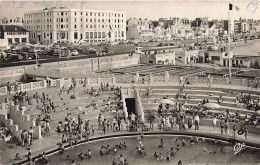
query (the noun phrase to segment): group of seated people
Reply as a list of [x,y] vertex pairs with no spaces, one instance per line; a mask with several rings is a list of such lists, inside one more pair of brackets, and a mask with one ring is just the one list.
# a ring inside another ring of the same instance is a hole
[[237,105],[239,103],[243,103],[246,107],[248,110],[253,109],[256,111],[260,110],[260,101],[252,98],[250,94],[240,93],[241,94],[236,94],[236,101]]
[[126,143],[124,142],[120,142],[120,143],[115,145],[115,146],[111,148],[109,145],[103,146],[101,146],[99,153],[100,151],[100,155],[108,154],[112,152],[115,153],[116,153],[118,149],[126,149],[127,147]]

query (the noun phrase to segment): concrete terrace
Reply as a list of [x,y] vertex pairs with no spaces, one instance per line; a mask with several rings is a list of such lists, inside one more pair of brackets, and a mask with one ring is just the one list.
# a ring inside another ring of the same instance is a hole
[[[48,151],[57,148],[57,143],[61,142],[61,138],[55,131],[58,121],[63,121],[67,113],[71,113],[75,119],[79,113],[83,119],[89,119],[96,129],[97,127],[97,117],[100,111],[104,109],[104,100],[111,97],[115,105],[119,101],[113,92],[102,92],[100,97],[97,98],[84,94],[84,87],[77,87],[75,90],[76,99],[69,99],[72,93],[59,95],[58,94],[59,89],[52,87],[43,89],[29,91],[30,96],[36,92],[40,93],[44,92],[49,95],[50,99],[54,101],[57,107],[56,112],[52,113],[53,119],[51,123],[51,132],[41,139],[34,140],[31,147],[34,157],[44,151]],[[214,84],[209,88],[204,84],[198,84],[194,85],[187,85],[184,91],[187,91],[190,97],[187,107],[191,103],[194,107],[199,100],[208,97],[210,101],[215,101],[221,92],[224,102],[221,104],[224,108],[217,111],[225,111],[226,108],[233,109],[234,113],[237,109],[241,113],[251,113],[247,110],[242,108],[235,108],[234,103],[235,92],[241,91],[242,92],[251,93],[251,96],[257,98],[260,96],[260,89],[248,89],[247,87],[237,86],[216,85]],[[143,97],[141,101],[145,112],[150,110],[154,111],[159,105],[151,103],[156,98],[161,98],[164,96],[169,95],[172,100],[175,93],[176,94],[178,87],[178,83],[165,83],[162,87],[162,83],[153,83],[152,85],[144,84],[127,84],[123,83],[115,85],[124,88],[131,88],[134,86],[141,90],[147,89],[149,87],[152,89],[153,95],[147,98]],[[27,153],[26,149],[20,146],[15,146],[15,144],[2,142],[1,140],[1,148],[5,148],[5,152],[1,152],[1,164],[10,164],[18,161],[13,160],[16,152],[23,156]],[[34,99],[32,105],[28,105],[27,109],[31,109],[25,113],[30,114],[31,118],[35,118],[41,113],[41,109]],[[212,127],[208,126],[201,126],[199,131],[192,130],[187,132],[219,135],[220,133],[219,127],[214,131]],[[249,131],[248,140],[249,142],[260,143],[259,133],[254,133]],[[111,112],[104,112],[101,114],[107,117],[105,118],[111,119],[115,114],[115,110]],[[97,102],[97,109],[85,106],[94,100]],[[107,135],[115,135],[123,133],[127,133],[125,126],[123,132],[111,132]],[[103,136],[100,131],[96,131],[94,137]],[[154,132],[162,131],[157,128],[157,124],[156,123]],[[238,140],[244,140],[243,136],[238,135]],[[234,92],[234,93],[225,93],[226,90]],[[1,100],[3,100],[4,96],[0,96]],[[178,132],[175,128],[172,132]],[[98,88],[98,85],[93,87]],[[82,114],[84,110],[86,113]]]

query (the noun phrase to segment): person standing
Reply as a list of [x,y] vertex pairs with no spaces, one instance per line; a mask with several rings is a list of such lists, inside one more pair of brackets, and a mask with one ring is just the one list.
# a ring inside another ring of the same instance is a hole
[[155,117],[153,114],[150,120],[150,129],[153,130],[153,124]]
[[188,129],[190,130],[192,127],[192,119],[190,118],[188,118]]
[[183,80],[182,76],[180,76],[179,79],[179,85],[180,87]]
[[212,123],[215,131],[216,128],[217,120],[215,116],[212,121]]
[[245,126],[244,129],[245,138],[247,141],[248,130]]
[[221,131],[221,135],[223,135],[224,124],[222,119],[221,121],[220,124]]
[[236,136],[236,125],[234,124],[232,129],[233,133],[233,137],[235,140]]
[[194,116],[195,126],[195,130],[199,130],[199,119],[200,121],[198,114],[196,114],[195,118]]
[[11,91],[11,86],[9,82],[8,81],[6,85],[7,87],[7,92],[10,93]]

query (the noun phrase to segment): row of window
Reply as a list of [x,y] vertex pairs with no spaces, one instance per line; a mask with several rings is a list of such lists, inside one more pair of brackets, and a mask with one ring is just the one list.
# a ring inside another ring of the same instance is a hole
[[[111,33],[110,31],[107,35],[105,32],[86,32],[85,35],[85,39],[90,40],[88,41],[100,39],[105,39],[107,37],[111,38]],[[67,39],[68,41],[68,32],[64,33],[66,32],[57,32],[56,34],[57,40],[62,39]],[[74,39],[83,39],[83,34],[81,33],[79,34],[78,32],[74,32]],[[119,32],[114,32],[114,36],[117,37],[124,37],[124,32],[122,31],[117,31]],[[52,33],[43,33],[43,39],[47,39],[45,38],[49,37],[47,38],[52,39]],[[29,36],[29,38],[36,38],[36,33],[30,33]]]
[[[107,22],[111,23],[110,22],[120,23],[122,22],[123,24],[124,20],[122,19],[85,19],[85,22],[97,22],[101,23],[99,22],[105,23],[103,22]],[[39,19],[37,20],[25,20],[26,25],[27,24],[38,23],[47,23],[51,22],[51,19],[46,19],[46,22],[45,19]],[[69,22],[69,19],[67,18],[56,18],[56,22]],[[77,18],[74,18],[74,22],[77,22]],[[80,21],[82,22],[83,20],[81,17]]]
[[32,30],[43,29],[50,29],[53,27],[50,25],[37,25],[35,26],[26,26],[24,27],[28,30]]
[[37,20],[25,20],[26,25],[27,24],[32,23],[46,23],[51,22],[51,19],[46,19],[46,22],[45,19],[41,20],[43,19],[39,19]]
[[[107,27],[105,28],[109,27],[112,31],[113,28],[124,28],[124,26],[122,25],[109,25],[111,26],[105,25],[86,25],[86,28],[104,28]],[[75,30],[77,27],[77,25],[74,25]],[[84,25],[79,26],[82,28],[83,26]],[[58,28],[59,28],[58,24],[57,27]],[[64,27],[65,29],[65,26]]]
[[26,32],[7,32],[7,35],[26,35]]
[[[79,15],[94,16],[101,16],[105,17],[103,16],[114,17],[124,17],[124,14],[118,13],[104,13],[96,12],[98,13],[94,12],[74,12],[75,17],[76,16]],[[51,16],[52,14],[52,12],[46,12],[48,13],[43,12],[45,13],[37,13],[29,14],[25,14],[25,18],[35,18],[40,17]],[[68,15],[68,12],[57,12],[55,13],[59,16],[60,14],[61,16]]]
[[[74,12],[74,15],[77,16],[77,14],[89,16],[101,16],[105,17],[103,16],[114,17],[124,17],[124,14],[121,14],[117,13],[119,14],[113,13],[97,13],[93,12],[95,13],[89,12],[90,13],[86,12]],[[56,14],[59,15],[59,13]]]
[[[85,22],[89,22],[87,21],[92,22],[102,22],[100,21],[105,22],[109,22],[109,23],[114,21],[115,23],[119,22],[117,23],[124,22],[124,20],[122,19],[89,19],[87,18]],[[74,22],[77,22],[77,18],[74,18]],[[80,21],[82,22],[83,20],[81,17]],[[57,19],[57,23],[59,21],[58,17]],[[63,21],[61,18],[61,23]]]
[[26,18],[35,18],[40,17],[51,16],[52,15],[50,11],[50,13],[46,12],[48,13],[40,13],[26,14],[23,16]]

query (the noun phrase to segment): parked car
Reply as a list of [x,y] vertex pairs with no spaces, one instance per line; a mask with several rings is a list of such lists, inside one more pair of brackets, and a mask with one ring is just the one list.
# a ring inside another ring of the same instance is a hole
[[23,59],[22,55],[18,54],[8,54],[6,58],[6,61],[15,62],[13,61],[18,61],[22,59]]
[[79,54],[77,50],[73,50],[71,53],[72,56],[78,56],[78,54]]
[[159,43],[157,46],[159,47],[163,47],[165,45],[163,43]]
[[97,54],[97,50],[93,48],[89,48],[88,50],[88,54]]
[[61,52],[61,50],[59,49],[51,49],[49,53],[49,55],[56,56],[60,56]]

